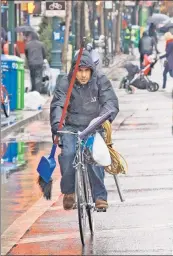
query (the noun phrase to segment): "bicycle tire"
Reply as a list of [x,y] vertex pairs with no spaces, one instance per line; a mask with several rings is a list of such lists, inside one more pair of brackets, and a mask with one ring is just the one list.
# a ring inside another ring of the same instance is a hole
[[85,204],[86,206],[85,197],[83,183],[82,173],[80,167],[78,167],[78,169],[76,171],[75,180],[76,190],[77,204],[78,216],[79,228],[81,241],[83,246],[85,246],[85,235],[86,223]]
[[86,210],[88,218],[89,228],[92,236],[94,232],[94,228],[93,215],[92,217],[93,213],[93,207],[92,209],[93,201],[92,192],[90,183],[88,174],[87,167],[85,167],[83,178],[84,178],[83,184],[86,203]]

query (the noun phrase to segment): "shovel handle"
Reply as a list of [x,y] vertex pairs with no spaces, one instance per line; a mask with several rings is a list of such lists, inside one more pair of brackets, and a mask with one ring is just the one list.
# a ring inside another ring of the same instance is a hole
[[[58,128],[58,130],[61,130],[63,126],[63,124],[66,114],[70,99],[73,88],[75,81],[76,77],[76,73],[77,73],[81,58],[82,55],[85,42],[85,38],[82,42],[80,50],[78,56],[75,67],[70,83],[67,93],[66,99],[64,105],[63,109],[62,114]],[[54,144],[58,144],[59,139],[58,138],[60,137],[56,136],[54,142]]]

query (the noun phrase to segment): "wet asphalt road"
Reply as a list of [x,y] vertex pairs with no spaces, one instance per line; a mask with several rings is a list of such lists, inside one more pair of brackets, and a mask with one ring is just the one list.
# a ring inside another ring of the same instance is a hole
[[[118,90],[117,93],[120,100],[120,107],[121,111],[117,119],[117,122],[122,122],[119,128],[116,122],[113,124],[113,137],[116,149],[128,160],[129,170],[126,176],[120,176],[120,181],[126,202],[120,203],[113,177],[107,174],[105,181],[108,191],[109,208],[107,213],[94,213],[95,225],[95,234],[93,238],[88,234],[85,248],[81,247],[78,228],[77,211],[71,211],[67,212],[62,209],[62,196],[57,193],[57,201],[41,216],[34,223],[11,251],[9,255],[109,255],[171,255],[173,251],[173,162],[172,154],[173,150],[173,140],[171,132],[172,118],[172,101],[169,93],[165,92],[150,93],[143,91],[138,91],[133,95],[127,95],[124,91]],[[49,152],[51,138],[49,130],[49,121],[38,121],[29,125],[18,133],[11,134],[4,142],[14,139],[18,142],[24,142],[24,158],[26,162],[23,166],[21,170],[11,173],[3,186],[3,198],[2,196],[4,230],[10,226],[18,217],[27,212],[30,207],[39,199],[41,195],[36,183],[37,175],[35,170],[41,155]],[[58,168],[55,174],[55,181],[59,176]]]

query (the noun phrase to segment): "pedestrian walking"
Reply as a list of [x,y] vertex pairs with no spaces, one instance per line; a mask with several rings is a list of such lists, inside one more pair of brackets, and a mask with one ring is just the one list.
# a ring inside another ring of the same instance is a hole
[[25,33],[26,42],[25,51],[25,55],[28,63],[29,71],[30,69],[31,82],[32,86],[31,91],[36,91],[40,92],[41,91],[42,81],[42,73],[44,60],[46,59],[46,54],[45,49],[43,43],[39,41],[38,36],[34,33],[28,32],[30,33]]
[[143,67],[144,55],[148,55],[146,56],[152,55],[154,47],[157,53],[159,53],[159,51],[157,49],[157,47],[154,39],[148,35],[147,31],[144,31],[142,37],[143,38],[140,38],[138,47],[140,55],[140,68],[142,69]]
[[131,49],[132,56],[134,54],[133,49],[134,51],[135,34],[135,30],[133,29],[131,24],[129,24],[125,31],[124,36],[124,52],[125,54],[129,54],[130,52],[129,50]]
[[166,52],[165,54],[160,56],[160,59],[165,58],[167,59],[164,62],[163,80],[163,84],[162,88],[163,90],[166,88],[167,76],[168,72],[172,78],[173,76],[173,36],[170,32],[166,32],[168,33],[165,33],[164,38],[165,36],[166,46]]
[[[79,67],[76,76],[76,80],[73,89],[63,129],[76,132],[84,130],[94,118],[101,116],[110,109],[114,112],[113,113],[109,121],[112,122],[115,118],[119,111],[119,106],[117,97],[109,80],[103,73],[100,74],[97,70],[90,54],[87,50],[84,50],[81,59]],[[52,134],[60,136],[61,140],[61,153],[58,158],[62,177],[61,180],[61,191],[64,195],[63,202],[64,209],[68,210],[72,209],[75,202],[75,170],[73,166],[73,162],[76,150],[75,145],[76,136],[69,134],[62,134],[57,131],[61,116],[68,88],[76,62],[78,56],[75,56],[71,69],[68,75],[64,75],[59,81],[56,86],[53,99],[50,108],[50,119]],[[108,208],[107,197],[107,192],[104,183],[104,167],[89,165],[88,167],[93,196],[93,199],[96,205],[96,208]]]
[[158,41],[156,29],[156,27],[154,23],[151,23],[149,27],[148,33],[151,38],[153,38],[156,44],[157,47]]

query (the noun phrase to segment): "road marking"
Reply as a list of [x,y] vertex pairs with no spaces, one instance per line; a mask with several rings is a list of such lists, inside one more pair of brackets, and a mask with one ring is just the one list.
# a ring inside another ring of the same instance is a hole
[[[45,235],[37,237],[38,236],[26,238],[20,240],[19,243],[19,244],[36,243],[52,241],[56,241],[61,240],[79,238],[80,236],[79,230],[75,232],[69,233],[60,233],[56,235]],[[137,230],[155,230],[155,229],[159,230],[164,229],[173,228],[173,223],[169,223],[166,225],[159,225],[144,227],[134,227],[122,228],[118,228],[110,230],[99,230],[93,233],[96,235],[99,235],[99,238],[104,238],[102,237],[106,236],[106,238],[113,237],[115,237],[113,236],[121,231],[131,231],[132,229]],[[91,233],[87,232],[86,235],[88,235]]]
[[59,180],[58,180],[53,184],[52,195],[52,200],[50,201],[45,200],[42,196],[31,208],[30,208],[12,223],[4,232],[1,236],[1,255],[6,255],[11,249],[15,244],[17,244],[20,239],[39,217],[43,215],[58,199],[61,193],[59,187]]

